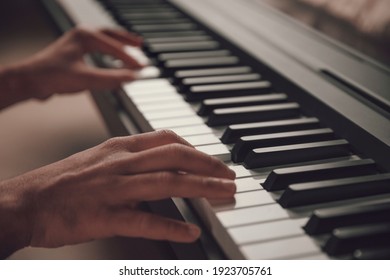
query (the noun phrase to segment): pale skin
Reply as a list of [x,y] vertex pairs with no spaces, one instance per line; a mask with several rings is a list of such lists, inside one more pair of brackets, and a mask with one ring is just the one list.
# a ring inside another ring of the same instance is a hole
[[[235,194],[234,172],[217,159],[197,151],[191,145],[171,131],[158,131],[129,137],[113,138],[97,146],[60,161],[11,179],[0,182],[0,257],[4,258],[21,248],[28,246],[51,248],[114,236],[141,237],[158,240],[167,240],[179,242],[193,242],[200,236],[200,229],[195,225],[159,216],[139,210],[137,206],[144,201],[151,201],[174,197],[183,197],[230,198]],[[133,80],[134,70],[143,66],[121,51],[124,44],[140,45],[141,40],[133,35],[122,31],[100,31],[74,30],[61,38],[42,52],[25,62],[12,66],[5,67],[0,71],[1,107],[7,107],[17,102],[31,98],[45,99],[56,93],[64,93],[78,91],[82,89],[96,89],[115,88],[125,81]],[[98,69],[85,65],[81,57],[92,50],[110,54],[122,60],[128,68],[122,69]],[[33,95],[27,96],[19,89],[24,85],[29,85]],[[19,83],[9,83],[10,76]]]

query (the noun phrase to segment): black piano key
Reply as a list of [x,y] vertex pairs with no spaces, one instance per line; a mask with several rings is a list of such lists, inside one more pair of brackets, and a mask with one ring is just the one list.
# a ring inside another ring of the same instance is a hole
[[289,145],[293,144],[306,143],[318,141],[322,141],[335,139],[335,136],[332,130],[327,128],[322,128],[320,129],[308,130],[285,132],[279,133],[265,134],[246,136],[241,137],[238,141],[234,146],[232,150],[232,160],[235,162],[242,162],[246,156],[252,149],[273,146]]
[[[130,15],[136,13],[136,14],[143,13],[172,13],[172,12],[176,13],[176,10],[168,7],[163,7],[155,6],[153,7],[121,7],[120,11],[118,12],[122,15]],[[140,20],[144,20],[146,19],[142,19]]]
[[284,208],[293,207],[340,200],[390,193],[390,173],[385,174],[380,174],[347,178],[312,182],[289,185],[289,186],[281,196],[279,202]]
[[120,10],[125,10],[127,9],[131,11],[131,10],[136,9],[158,9],[167,8],[169,9],[173,7],[171,6],[166,4],[166,2],[162,1],[150,1],[152,2],[147,1],[143,1],[135,2],[126,0],[120,1],[108,0],[110,1],[104,1],[105,3],[109,2],[110,6],[112,6]]
[[142,6],[147,6],[145,7],[154,6],[169,6],[165,4],[168,3],[164,0],[130,0],[132,1],[126,0],[109,0],[109,3],[116,5],[114,6],[119,6],[121,7],[126,6],[124,7],[130,6],[132,7],[137,6],[135,7]]
[[197,27],[197,25],[193,23],[173,23],[171,24],[167,23],[165,24],[152,24],[136,25],[132,25],[132,30],[138,32],[157,32],[162,31],[160,32],[169,31],[180,31],[195,30]]
[[198,115],[204,116],[210,114],[214,109],[236,107],[254,105],[262,105],[275,103],[286,102],[287,100],[287,94],[275,93],[273,94],[267,94],[256,96],[257,95],[251,96],[245,96],[226,98],[207,99],[202,101],[201,105],[198,111]]
[[226,144],[230,144],[236,142],[240,137],[248,135],[258,134],[273,133],[298,130],[312,129],[320,127],[319,119],[315,118],[300,118],[298,119],[293,119],[283,120],[264,122],[250,123],[231,125],[228,126],[221,138],[221,141]]
[[163,63],[163,68],[166,70],[189,69],[204,67],[228,66],[234,66],[239,64],[239,58],[235,56],[222,56],[220,57],[214,57],[198,58],[176,59],[168,60]]
[[353,205],[323,209],[315,210],[309,220],[304,227],[305,230],[308,234],[313,235],[322,234],[331,232],[334,228],[349,226],[366,224],[389,221],[390,219],[390,199],[386,200],[376,201],[358,205]]
[[163,19],[144,19],[126,20],[126,22],[130,25],[138,25],[157,24],[174,24],[191,23],[193,22],[185,18],[165,18]]
[[244,74],[249,73],[252,71],[250,67],[246,66],[237,66],[235,67],[227,67],[215,68],[207,69],[185,70],[180,70],[175,72],[173,76],[177,80],[179,80],[191,77],[215,76],[218,75],[240,74]]
[[[167,25],[174,25],[174,24],[182,26],[186,25],[190,25],[193,23],[181,18],[176,18],[178,19],[173,19],[140,21],[139,20],[135,21],[130,20],[126,20],[124,24],[132,31],[138,33],[151,33],[158,32],[183,31],[194,30],[197,28],[187,29],[179,28],[175,29]],[[185,36],[181,38],[177,36],[175,37],[152,38],[144,39],[144,44],[157,43],[174,42],[187,41],[194,41],[209,40],[212,38],[208,36],[201,36],[197,39],[196,37],[191,40],[191,36]],[[163,25],[167,27],[165,28],[161,27],[157,29],[152,26]],[[157,39],[155,40],[149,40],[151,39]]]
[[171,12],[160,12],[162,13],[154,12],[144,12],[146,13],[138,12],[130,12],[122,13],[120,14],[122,18],[126,20],[127,19],[131,20],[132,19],[150,19],[157,20],[155,19],[174,18],[179,18],[183,15],[177,12],[173,11]]
[[377,247],[372,247],[368,248],[360,249],[355,250],[353,254],[353,258],[357,260],[389,260],[390,258],[390,246],[375,246]]
[[178,11],[174,9],[173,10],[171,6],[165,5],[159,3],[155,4],[147,3],[149,4],[138,4],[127,3],[123,4],[119,4],[111,5],[111,9],[112,8],[118,13],[129,13],[133,12],[138,13],[157,12],[158,12],[163,9],[165,10],[161,12],[174,12]]
[[353,253],[353,251],[357,249],[362,248],[377,246],[386,246],[390,245],[390,223],[388,222],[386,223],[382,223],[370,225],[357,226],[338,228],[333,231],[331,236],[326,243],[324,247],[325,252],[332,256]]
[[217,109],[213,110],[209,117],[207,121],[207,125],[212,126],[217,126],[233,124],[249,122],[250,121],[264,121],[280,119],[298,116],[300,114],[299,105],[296,103],[282,103],[278,104],[262,105],[252,106],[248,106],[229,108],[225,108]]
[[350,160],[302,166],[277,169],[273,170],[268,176],[263,184],[264,189],[271,191],[282,190],[286,188],[291,184],[306,182],[349,177],[356,175],[368,175],[377,173],[377,169],[374,161],[370,159],[365,159],[361,160]]
[[225,84],[218,84],[206,85],[192,86],[187,93],[185,97],[187,101],[198,101],[211,98],[224,97],[228,97],[248,95],[255,95],[266,92],[270,92],[271,88],[271,83],[267,81],[260,81],[256,82],[233,83]]
[[181,31],[161,32],[142,32],[142,38],[143,36],[146,40],[148,39],[155,38],[159,38],[178,37],[201,36],[206,34],[204,31],[200,30],[191,30],[189,31]]
[[250,152],[244,160],[244,166],[249,169],[295,163],[318,160],[337,157],[346,156],[350,154],[349,147],[349,143],[345,140],[333,140],[327,141],[310,143],[271,147],[255,149]]
[[121,7],[126,7],[130,6],[132,7],[136,6],[136,7],[140,6],[144,7],[145,5],[146,7],[153,6],[168,6],[165,0],[130,0],[132,1],[126,0],[109,0],[110,3],[116,6]]
[[157,54],[167,52],[189,51],[204,50],[214,50],[218,48],[219,48],[219,44],[217,41],[209,40],[210,41],[192,42],[168,43],[160,43],[150,44],[147,46],[147,50],[152,54]]

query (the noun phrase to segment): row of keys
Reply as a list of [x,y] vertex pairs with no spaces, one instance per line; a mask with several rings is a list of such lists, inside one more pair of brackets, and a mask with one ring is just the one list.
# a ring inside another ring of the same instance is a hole
[[[317,118],[305,115],[298,104],[291,100],[289,93],[282,93],[260,73],[255,72],[226,46],[188,17],[165,1],[135,1],[105,0],[121,24],[145,37],[145,52],[154,66],[162,72],[152,80],[137,81],[125,86],[126,92],[142,114],[154,129],[168,128],[174,131],[202,151],[228,162],[242,163],[246,169],[240,164],[233,164],[231,168],[237,171],[237,193],[233,202],[210,201],[216,216],[245,258],[323,258],[320,247],[330,255],[348,254],[357,258],[385,257],[387,252],[378,251],[378,246],[389,246],[383,236],[388,232],[386,221],[388,211],[389,175],[380,173],[372,159],[363,159],[355,153],[346,140],[339,137],[329,128],[323,126]],[[319,239],[306,234],[326,236]]]

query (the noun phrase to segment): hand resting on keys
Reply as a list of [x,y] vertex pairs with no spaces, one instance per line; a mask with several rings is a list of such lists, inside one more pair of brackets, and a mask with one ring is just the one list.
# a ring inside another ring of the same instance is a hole
[[57,247],[69,244],[75,244],[101,238],[117,236],[140,237],[181,242],[192,242],[200,236],[200,230],[197,226],[137,210],[138,204],[142,201],[153,201],[173,197],[186,197],[229,198],[233,196],[236,188],[233,181],[235,174],[216,158],[199,152],[171,131],[158,131],[139,135],[111,139],[95,147],[55,163],[0,183],[0,256],[4,257],[16,250],[26,246],[43,247]]
[[[217,159],[196,150],[184,140],[171,131],[160,131],[138,135],[111,139],[95,147],[60,161],[10,179],[0,182],[0,258],[4,258],[19,249],[27,246],[42,247],[56,247],[114,236],[140,237],[181,242],[192,242],[200,236],[200,229],[194,225],[141,211],[138,205],[143,201],[151,201],[174,197],[186,197],[229,198],[233,197],[236,187],[234,183],[235,174]],[[122,82],[132,80],[136,69],[142,66],[122,51],[124,44],[139,45],[142,40],[122,31],[92,31],[77,29],[68,33],[46,49],[25,62],[0,69],[0,109],[29,98],[46,99],[54,93],[76,92],[85,89],[97,89],[118,87]],[[83,60],[83,54],[96,51],[109,54],[122,60],[128,68],[116,69],[100,69],[87,66]]]

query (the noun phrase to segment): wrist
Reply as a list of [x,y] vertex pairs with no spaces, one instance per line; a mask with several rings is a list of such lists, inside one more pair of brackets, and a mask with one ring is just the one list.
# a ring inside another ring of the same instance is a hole
[[32,76],[32,71],[29,70],[27,66],[22,64],[12,65],[5,67],[0,67],[0,109],[31,98],[36,90],[36,86],[34,84]]

